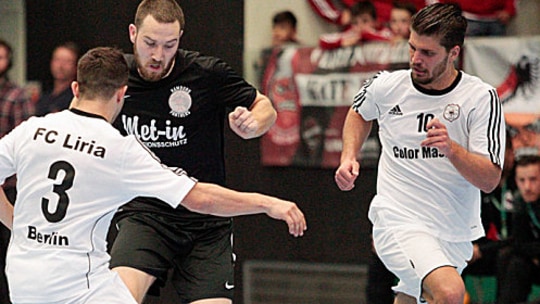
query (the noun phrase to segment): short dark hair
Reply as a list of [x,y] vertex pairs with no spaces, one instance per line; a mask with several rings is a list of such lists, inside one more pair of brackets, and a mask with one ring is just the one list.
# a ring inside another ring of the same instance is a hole
[[68,41],[58,45],[54,48],[53,52],[60,48],[64,48],[69,50],[70,51],[74,54],[76,59],[78,60],[80,56],[80,49],[77,43],[76,43],[72,41]]
[[6,72],[10,70],[13,65],[13,50],[10,44],[6,41],[2,39],[0,39],[0,47],[4,47],[7,51],[8,61],[7,71]]
[[409,11],[408,12],[412,17],[417,11],[417,9],[415,5],[409,2],[402,2],[394,1],[393,4],[393,8]]
[[77,81],[79,84],[79,91],[82,98],[92,99],[97,98],[102,98],[107,99],[111,98],[116,91],[126,85],[128,80],[128,66],[123,54],[119,49],[110,47],[98,47],[90,50],[79,60],[77,68]]
[[518,157],[516,160],[515,167],[522,167],[534,164],[539,164],[540,166],[540,155],[534,154],[526,154],[528,155],[523,155]]
[[438,36],[440,39],[440,44],[448,51],[457,45],[461,48],[463,46],[467,24],[466,19],[462,16],[462,12],[459,6],[455,4],[450,4],[434,3],[423,8],[413,16],[411,23],[412,30],[419,35],[434,36]]
[[351,8],[351,14],[352,18],[354,18],[359,16],[363,14],[369,14],[373,19],[377,19],[377,13],[375,5],[370,1],[362,1],[355,3]]
[[286,23],[290,24],[293,28],[296,28],[297,24],[297,19],[294,14],[290,11],[281,11],[283,12],[276,13],[272,19],[272,23],[273,25]]
[[134,23],[135,27],[140,27],[144,19],[149,15],[153,16],[159,23],[172,23],[178,21],[180,25],[180,29],[183,30],[185,25],[185,21],[183,12],[179,4],[174,0],[143,0],[139,5],[136,12]]

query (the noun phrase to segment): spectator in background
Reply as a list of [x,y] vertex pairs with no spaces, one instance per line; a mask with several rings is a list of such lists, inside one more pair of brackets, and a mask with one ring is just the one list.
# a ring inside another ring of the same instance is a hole
[[[5,41],[0,38],[0,138],[10,132],[14,127],[34,114],[34,110],[33,105],[22,88],[9,80],[8,73],[13,64],[12,60],[13,56],[13,51],[11,46]],[[10,237],[10,231],[4,226],[0,224],[0,303],[10,303],[9,294],[6,277],[4,272],[5,266],[5,256]],[[2,186],[10,202],[13,204],[16,196],[16,179],[13,176],[5,181]]]
[[466,33],[467,36],[502,36],[506,35],[506,29],[509,22],[516,14],[516,0],[484,0],[480,1],[462,0],[441,0],[442,3],[456,3],[461,7],[463,15],[468,20],[468,27]]
[[53,78],[53,85],[52,90],[44,94],[38,101],[36,105],[36,115],[42,116],[48,113],[61,111],[68,108],[73,98],[73,94],[70,85],[76,78],[76,69],[79,56],[79,47],[73,42],[66,42],[56,47],[53,52],[50,63],[50,71]]
[[513,215],[513,230],[511,235],[512,241],[510,248],[501,253],[498,259],[497,269],[498,293],[497,303],[503,304],[522,303],[526,302],[531,291],[533,283],[540,283],[540,154],[520,156],[516,161],[515,172],[515,180],[519,191],[515,201],[515,209]]
[[319,42],[319,48],[327,50],[356,45],[363,42],[372,41],[389,41],[392,35],[388,28],[381,28],[377,20],[377,12],[374,4],[370,1],[362,1],[362,2],[355,3],[351,9],[351,24],[350,28],[342,32],[321,35]]
[[261,90],[263,87],[264,75],[269,63],[282,55],[283,51],[282,47],[287,46],[292,46],[300,44],[297,38],[297,17],[290,11],[282,11],[275,14],[272,19],[272,37],[271,46],[263,49],[258,59],[254,62],[253,66],[258,77],[257,84]]
[[391,31],[393,36],[392,41],[401,41],[408,40],[410,35],[410,29],[412,17],[416,12],[416,8],[413,4],[407,3],[395,2],[390,13],[390,19],[388,25]]
[[284,44],[291,43],[295,44],[298,43],[297,36],[297,19],[293,13],[289,11],[283,11],[275,14],[272,20],[272,47],[281,46]]

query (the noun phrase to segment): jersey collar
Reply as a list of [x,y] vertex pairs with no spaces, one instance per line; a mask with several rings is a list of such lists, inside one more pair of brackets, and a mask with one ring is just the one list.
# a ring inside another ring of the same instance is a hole
[[75,114],[83,116],[95,118],[99,118],[104,120],[107,121],[107,119],[105,119],[105,117],[92,113],[86,112],[75,108],[71,108],[68,110],[72,112]]
[[442,90],[427,89],[422,87],[414,82],[415,81],[412,82],[414,87],[419,91],[425,94],[430,95],[435,95],[435,96],[439,95],[443,95],[448,93],[454,89],[459,83],[462,77],[462,72],[458,69],[458,74],[451,85],[448,87]]

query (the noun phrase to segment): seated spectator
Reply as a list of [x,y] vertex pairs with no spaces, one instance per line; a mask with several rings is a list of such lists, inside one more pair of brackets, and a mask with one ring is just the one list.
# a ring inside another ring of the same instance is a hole
[[44,94],[38,101],[36,105],[36,115],[41,116],[53,112],[57,112],[68,108],[73,98],[73,94],[71,88],[71,84],[76,78],[76,70],[79,53],[79,48],[74,42],[67,42],[56,47],[53,52],[50,63],[50,71],[53,78],[53,85],[52,89]]
[[356,45],[363,42],[372,41],[390,41],[392,34],[388,28],[380,28],[377,19],[377,13],[374,4],[370,1],[363,1],[355,4],[351,9],[351,27],[343,32],[320,35],[319,43],[319,47],[323,49],[327,50]]
[[501,304],[526,303],[534,283],[540,283],[540,159],[540,154],[520,156],[516,161],[515,172],[515,180],[519,191],[515,201],[515,206],[513,215],[512,244],[499,254],[497,267],[498,295],[497,302]]
[[298,41],[296,36],[297,32],[297,20],[295,16],[292,12],[288,11],[283,11],[274,15],[272,22],[272,46],[282,46],[283,44],[292,43],[294,44],[299,42]]
[[393,36],[392,41],[408,40],[410,35],[410,29],[412,16],[416,13],[416,8],[413,4],[409,3],[395,2],[390,13],[390,19],[388,24]]
[[459,5],[463,12],[463,16],[467,19],[468,23],[466,34],[468,36],[502,36],[506,35],[506,29],[509,22],[516,14],[516,8],[515,4],[516,0],[484,0],[480,1],[460,0],[441,0],[438,2],[447,3],[455,3]]

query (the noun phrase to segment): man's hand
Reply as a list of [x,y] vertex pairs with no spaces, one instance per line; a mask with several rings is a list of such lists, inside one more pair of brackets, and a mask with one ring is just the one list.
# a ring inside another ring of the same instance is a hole
[[230,128],[243,139],[247,139],[255,137],[259,128],[259,124],[253,116],[251,111],[244,107],[237,107],[234,111],[230,113],[228,117],[229,121]]
[[360,164],[355,160],[353,161],[342,161],[339,168],[337,170],[335,176],[335,180],[339,188],[343,191],[348,191],[354,189],[354,183],[359,174]]
[[273,203],[267,211],[267,215],[272,218],[282,220],[286,222],[289,228],[289,233],[296,237],[303,236],[304,232],[307,228],[307,226],[304,215],[300,210],[295,203],[275,198],[275,203]]
[[448,131],[445,125],[438,119],[434,118],[435,119],[430,120],[426,126],[428,130],[427,134],[427,138],[421,142],[421,147],[432,147],[437,148],[440,153],[450,158],[452,152],[452,148],[453,142],[449,136]]

